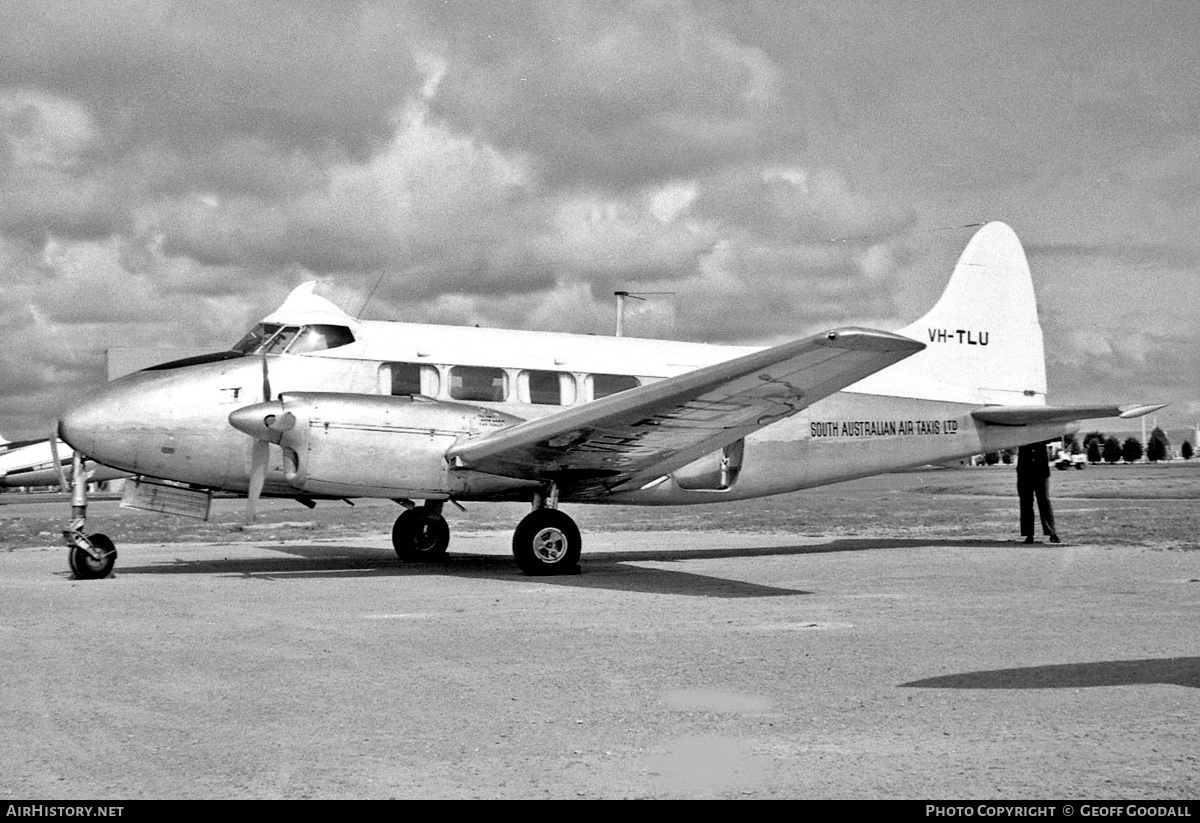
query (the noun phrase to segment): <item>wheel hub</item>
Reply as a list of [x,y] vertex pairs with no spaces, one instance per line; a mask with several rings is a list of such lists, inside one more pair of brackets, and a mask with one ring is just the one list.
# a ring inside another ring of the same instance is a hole
[[568,549],[568,541],[565,535],[558,528],[548,527],[538,531],[533,539],[533,553],[540,561],[548,563],[556,563],[564,557]]
[[414,539],[415,547],[418,551],[425,552],[434,549],[437,545],[438,539],[432,528],[426,525],[416,534]]

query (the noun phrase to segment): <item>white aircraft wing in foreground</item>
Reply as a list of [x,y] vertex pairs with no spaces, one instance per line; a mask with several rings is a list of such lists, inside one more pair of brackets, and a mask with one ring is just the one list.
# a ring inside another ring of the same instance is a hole
[[596,497],[619,488],[639,487],[766,426],[797,413],[809,405],[923,349],[924,344],[896,334],[850,327],[798,340],[680,375],[457,444],[446,455],[456,466],[513,478],[553,480],[563,495],[577,500]]

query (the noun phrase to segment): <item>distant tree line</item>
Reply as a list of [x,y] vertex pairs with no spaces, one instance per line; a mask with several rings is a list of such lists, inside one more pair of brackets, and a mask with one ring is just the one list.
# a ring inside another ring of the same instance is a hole
[[[1083,449],[1089,463],[1097,464],[1103,462],[1114,464],[1123,460],[1128,463],[1136,462],[1144,456],[1150,463],[1170,459],[1171,455],[1170,441],[1165,432],[1159,427],[1155,427],[1145,447],[1136,437],[1130,437],[1122,441],[1098,431],[1089,432],[1085,437]],[[1193,454],[1192,444],[1185,440],[1180,449],[1180,456],[1190,460]],[[1074,436],[1070,440],[1074,443]]]
[[[1084,436],[1082,447],[1074,435],[1063,436],[1061,449],[1069,455],[1084,453],[1088,462],[1092,464],[1106,463],[1115,464],[1120,462],[1133,463],[1145,458],[1151,463],[1171,459],[1170,440],[1161,428],[1155,427],[1145,447],[1137,437],[1128,437],[1123,441],[1098,431],[1093,431]],[[1012,450],[984,453],[984,463],[991,466],[1000,463],[1008,464],[1013,461],[1015,454]],[[1194,448],[1190,441],[1184,440],[1179,450],[1179,456],[1186,460],[1193,459]]]

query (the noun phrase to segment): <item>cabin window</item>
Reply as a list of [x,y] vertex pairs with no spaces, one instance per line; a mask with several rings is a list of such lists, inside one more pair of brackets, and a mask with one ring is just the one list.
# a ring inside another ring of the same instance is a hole
[[603,374],[594,374],[589,377],[592,391],[592,400],[597,399],[631,389],[639,387],[642,382],[636,377],[625,375]]
[[381,393],[399,396],[425,395],[431,397],[436,396],[440,387],[440,379],[437,369],[433,366],[410,363],[385,363],[380,366],[379,384]]
[[574,376],[570,373],[551,371],[529,370],[520,372],[518,383],[518,395],[521,402],[543,405],[569,405],[574,403],[576,392]]
[[449,391],[450,397],[455,400],[493,402],[504,402],[506,395],[506,372],[501,368],[455,366],[450,368]]

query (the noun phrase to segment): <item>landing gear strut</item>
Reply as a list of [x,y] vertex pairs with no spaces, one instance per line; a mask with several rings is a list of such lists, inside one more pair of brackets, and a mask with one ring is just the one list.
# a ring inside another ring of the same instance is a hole
[[396,520],[392,530],[392,539],[394,548],[400,560],[408,562],[427,562],[439,560],[445,555],[450,539],[449,526],[441,513],[442,501],[426,501],[425,506],[413,506],[402,513]]
[[84,531],[86,520],[88,474],[85,470],[82,457],[76,452],[72,468],[72,520],[69,528],[63,531],[64,540],[69,550],[68,557],[69,565],[77,579],[102,579],[110,575],[117,559],[117,552],[112,541],[104,534],[85,535]]
[[552,486],[549,495],[535,497],[534,510],[523,519],[516,528],[513,539],[513,554],[518,567],[528,575],[536,576],[579,574],[579,560],[581,552],[581,537],[578,527],[570,517],[557,509],[557,489]]

